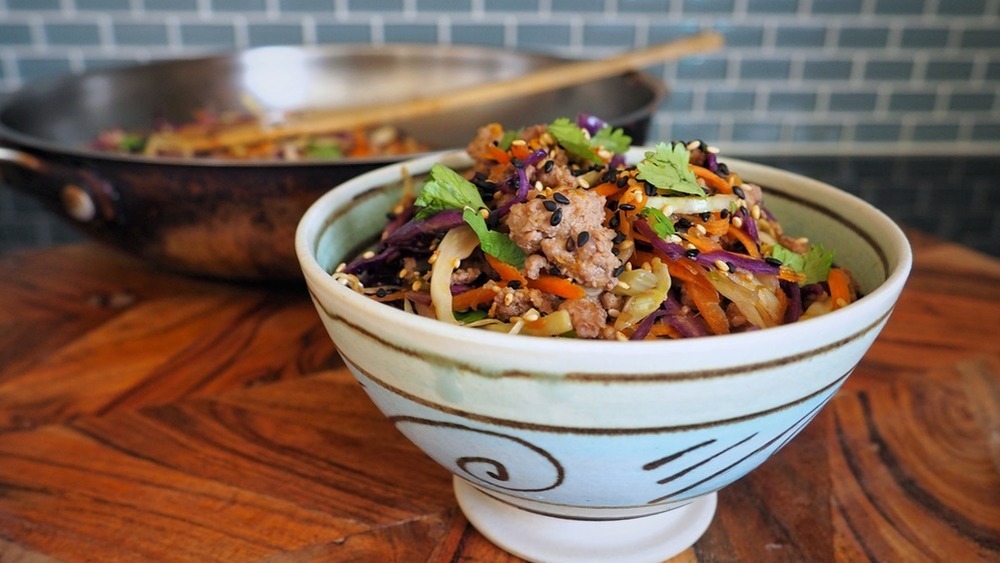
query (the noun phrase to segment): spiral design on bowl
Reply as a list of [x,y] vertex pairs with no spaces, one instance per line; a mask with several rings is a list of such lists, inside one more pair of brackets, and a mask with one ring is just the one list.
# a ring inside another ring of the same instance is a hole
[[[391,417],[397,428],[439,463],[458,475],[497,489],[515,492],[539,492],[555,489],[563,483],[565,472],[561,463],[551,454],[544,449],[520,437],[449,422],[405,416]],[[460,456],[453,452],[464,452]]]

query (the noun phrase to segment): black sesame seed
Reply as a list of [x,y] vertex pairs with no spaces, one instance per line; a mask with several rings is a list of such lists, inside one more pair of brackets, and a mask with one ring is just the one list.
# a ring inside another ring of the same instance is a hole
[[557,208],[552,214],[550,218],[550,225],[555,226],[561,222],[562,218],[562,208]]
[[575,168],[571,170],[571,174],[574,176],[579,176],[584,174],[588,172],[588,170],[581,168]]
[[621,188],[627,185],[628,181],[628,176],[622,176],[617,179],[616,184],[617,187]]
[[555,164],[553,160],[548,160],[544,163],[543,167],[543,171],[547,173],[552,171],[552,168],[553,170]]
[[656,196],[658,192],[656,187],[648,182],[643,182],[644,191],[645,195],[652,197],[652,196]]
[[699,250],[696,248],[692,248],[685,251],[685,255],[690,258],[695,258],[699,255]]
[[619,248],[615,247],[616,248],[612,248],[611,253],[616,256],[618,256],[619,255],[621,251]]
[[518,158],[511,158],[510,163],[516,168],[523,168],[524,164],[522,160]]
[[602,177],[602,182],[611,182],[616,181],[617,177],[617,171],[611,169],[607,169]]
[[376,292],[376,297],[381,298],[385,297],[388,293],[388,291],[384,288],[379,288]]
[[781,260],[773,257],[765,257],[765,262],[771,265],[776,267],[780,267],[783,263]]
[[619,205],[619,209],[625,211],[630,211],[635,209],[636,208],[634,204],[624,203],[626,204],[621,204]]
[[687,218],[681,217],[676,221],[674,225],[676,230],[687,230],[694,225]]
[[517,290],[521,287],[521,282],[518,280],[512,280],[507,283],[507,285],[510,289]]
[[625,266],[626,265],[622,264],[613,271],[613,276],[617,277],[621,275],[624,271],[625,270]]
[[613,229],[617,229],[620,225],[621,221],[620,213],[615,212],[609,221],[608,226]]
[[741,187],[739,186],[733,186],[733,192],[737,197],[741,199],[745,199],[746,197],[745,193]]
[[736,266],[731,262],[727,261],[728,262],[725,262],[730,272],[734,272],[736,270]]
[[721,220],[722,219],[726,219],[729,215],[729,210],[725,208],[719,211]]
[[700,219],[704,222],[708,222],[711,218],[711,212],[705,212],[700,213],[699,215]]
[[625,240],[626,236],[625,234],[619,231],[612,240],[613,245],[614,244],[619,244]]
[[552,212],[554,212],[558,207],[558,206],[555,201],[549,200],[544,200],[543,205],[547,211]]
[[577,246],[581,247],[585,245],[589,241],[590,237],[590,233],[587,231],[583,231],[578,234],[577,239]]
[[489,228],[494,229],[499,225],[500,217],[496,211],[492,211],[486,219],[486,223]]
[[725,163],[718,163],[717,170],[718,175],[724,178],[730,174],[728,167]]
[[555,201],[561,204],[565,205],[570,203],[569,197],[560,192],[555,192],[552,197]]
[[740,212],[745,216],[747,216],[749,215],[749,211],[746,206],[741,206],[740,208]]

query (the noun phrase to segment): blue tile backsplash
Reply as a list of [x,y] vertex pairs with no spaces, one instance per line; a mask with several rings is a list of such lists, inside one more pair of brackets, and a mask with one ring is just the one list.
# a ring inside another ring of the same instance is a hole
[[[653,119],[652,138],[705,138],[731,155],[762,159],[776,154],[829,159],[878,154],[915,162],[922,156],[978,157],[975,162],[1000,160],[1000,0],[0,0],[0,97],[33,80],[60,74],[148,61],[277,44],[368,44],[409,43],[472,45],[548,53],[573,58],[594,58],[673,39],[704,29],[715,29],[727,38],[724,50],[650,68],[670,86],[672,94]],[[976,207],[975,221],[963,231],[962,211],[953,191],[927,179],[914,183],[919,198],[863,175],[853,189],[913,224],[966,243],[984,237],[983,249],[1000,248],[1000,179],[979,173],[966,203]],[[44,212],[5,188],[0,188],[0,250],[32,243],[47,244],[72,239],[72,232],[48,219]],[[946,207],[941,223],[932,217]],[[951,171],[961,176],[967,169],[959,166]]]

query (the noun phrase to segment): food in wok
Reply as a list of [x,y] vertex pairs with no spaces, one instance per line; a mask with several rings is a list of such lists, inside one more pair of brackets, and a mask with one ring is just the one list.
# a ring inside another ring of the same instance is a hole
[[476,164],[464,175],[438,164],[432,167],[420,190],[407,186],[376,246],[332,273],[343,283],[379,301],[443,321],[520,334],[610,339],[682,338],[762,329],[830,312],[859,298],[849,271],[833,266],[833,253],[817,243],[785,233],[778,219],[767,211],[761,187],[745,182],[719,159],[717,150],[700,141],[660,143],[631,165],[623,157],[631,142],[626,134],[584,114],[573,121],[565,118],[511,132],[495,124],[482,127],[466,149]]

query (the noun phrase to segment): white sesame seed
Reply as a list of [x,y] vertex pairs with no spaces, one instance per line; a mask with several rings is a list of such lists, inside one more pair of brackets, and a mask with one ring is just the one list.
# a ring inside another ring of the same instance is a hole
[[405,279],[407,276],[409,272],[406,268],[402,268],[398,273],[398,277],[401,279]]
[[367,259],[369,259],[375,256],[375,252],[371,250],[370,250],[368,251],[367,251],[362,254],[362,258]]
[[701,224],[695,224],[695,229],[698,233],[698,234],[703,236],[707,234],[707,231],[705,227]]
[[412,291],[419,291],[422,285],[420,280],[415,280],[411,286]]
[[632,263],[627,261],[625,265],[626,271],[632,271],[633,267]]
[[432,265],[437,261],[438,257],[438,253],[434,252],[428,259],[428,264]]
[[618,281],[617,286],[619,288],[624,290],[628,290],[632,288],[631,287],[628,283],[622,281]]
[[835,303],[838,308],[846,306],[848,304],[846,300],[842,298],[837,298],[835,302]]
[[514,298],[514,294],[512,293],[507,293],[504,297],[504,305],[505,305],[509,306],[512,302]]
[[616,340],[621,341],[627,341],[629,340],[627,336],[622,332],[618,330],[615,334],[615,336]]
[[670,204],[665,204],[660,209],[663,214],[668,217],[673,214],[673,208]]
[[737,216],[732,217],[732,225],[737,228],[741,228],[743,224],[743,219]]
[[579,179],[578,177],[578,182],[579,186],[585,189],[590,187],[590,184],[586,180],[581,177]]
[[612,309],[608,309],[607,314],[610,318],[615,318],[619,317],[621,313],[619,309],[614,308],[610,308]]
[[726,272],[730,270],[728,264],[720,259],[721,260],[716,260],[714,263],[715,267],[721,271]]
[[712,146],[711,145],[705,148],[706,152],[713,154],[719,154],[720,150],[718,147]]
[[544,187],[541,181],[536,181],[534,185],[534,189],[539,192],[544,191]]
[[523,320],[527,322],[532,322],[537,321],[540,317],[539,313],[534,310],[530,310],[522,316]]
[[453,258],[451,265],[453,269],[456,269],[460,267],[461,261],[460,259],[456,257],[457,258]]
[[682,239],[676,234],[672,234],[669,238],[669,242],[677,243],[677,244],[681,243],[683,239]]
[[701,145],[701,141],[695,140],[687,143],[686,147],[689,151],[692,150],[696,149]]
[[346,270],[347,263],[341,262],[336,268],[334,272],[337,273],[341,273]]
[[526,146],[526,141],[521,139],[516,139],[512,141],[511,140],[511,145],[516,146]]
[[796,243],[805,245],[809,243],[809,239],[806,237],[800,237],[796,239]]
[[479,211],[479,215],[481,216],[485,219],[489,218],[489,214],[490,214],[489,210],[484,208]]
[[756,220],[760,218],[761,214],[761,210],[760,205],[756,204],[751,208],[750,213],[752,218]]

